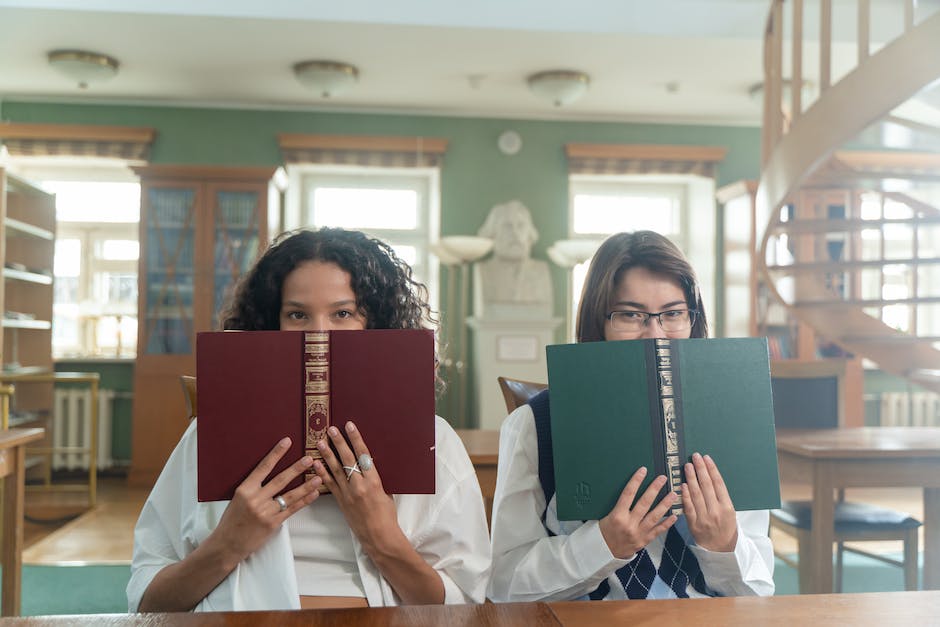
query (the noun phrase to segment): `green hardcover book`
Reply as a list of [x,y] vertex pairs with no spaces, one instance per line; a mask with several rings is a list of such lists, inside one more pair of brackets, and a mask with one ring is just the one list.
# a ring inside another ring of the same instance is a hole
[[[658,475],[665,474],[669,480],[666,487],[679,493],[684,477],[684,465],[695,451],[715,459],[737,511],[779,508],[780,496],[768,351],[766,338],[668,340],[652,339],[598,342],[547,346],[547,357],[557,509],[559,520],[586,520],[602,518],[613,508],[629,478],[642,465],[650,471],[639,493]],[[673,510],[681,514],[681,500]]]

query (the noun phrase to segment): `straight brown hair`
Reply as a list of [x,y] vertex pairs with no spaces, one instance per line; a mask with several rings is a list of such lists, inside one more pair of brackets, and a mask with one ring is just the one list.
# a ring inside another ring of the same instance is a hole
[[683,290],[689,308],[698,311],[689,337],[702,338],[707,336],[707,321],[697,279],[691,266],[682,252],[671,240],[653,231],[642,231],[618,233],[608,238],[599,248],[593,258],[582,290],[577,320],[577,342],[603,341],[606,317],[612,295],[625,272],[634,267],[642,267],[651,272],[673,278]]

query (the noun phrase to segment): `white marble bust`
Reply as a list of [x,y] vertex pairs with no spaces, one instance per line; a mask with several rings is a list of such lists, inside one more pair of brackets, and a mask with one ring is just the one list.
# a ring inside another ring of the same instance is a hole
[[494,205],[477,235],[494,239],[493,255],[489,258],[476,264],[476,310],[479,315],[515,309],[521,313],[550,315],[553,299],[550,271],[547,261],[531,258],[531,249],[539,236],[527,207],[517,200],[502,204]]

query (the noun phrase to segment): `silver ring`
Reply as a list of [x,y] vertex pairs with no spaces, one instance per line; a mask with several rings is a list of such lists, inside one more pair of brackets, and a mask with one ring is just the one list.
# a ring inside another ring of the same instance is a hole
[[352,466],[342,466],[346,472],[347,481],[349,481],[353,473],[361,473],[360,469],[358,464]]
[[368,453],[364,453],[358,457],[358,464],[362,469],[367,471],[373,469],[373,459]]
[[284,512],[287,509],[288,505],[285,499],[280,494],[272,499],[278,504],[280,512]]

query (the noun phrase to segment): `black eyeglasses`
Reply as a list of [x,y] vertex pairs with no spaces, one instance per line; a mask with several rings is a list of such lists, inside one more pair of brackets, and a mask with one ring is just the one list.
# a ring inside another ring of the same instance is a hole
[[612,311],[605,316],[611,323],[613,330],[630,333],[640,333],[648,325],[651,318],[656,317],[664,333],[677,333],[689,330],[694,324],[697,311],[690,309],[675,309],[655,313],[639,311]]

